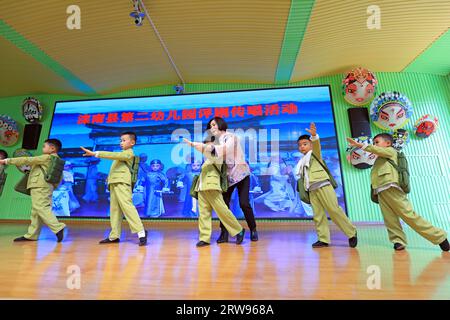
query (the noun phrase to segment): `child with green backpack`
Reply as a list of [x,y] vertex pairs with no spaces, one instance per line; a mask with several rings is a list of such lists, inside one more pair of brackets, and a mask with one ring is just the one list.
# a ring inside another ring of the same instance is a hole
[[432,225],[416,213],[406,195],[409,191],[409,175],[406,158],[403,153],[399,153],[392,147],[393,143],[393,136],[387,133],[380,133],[373,138],[374,145],[367,145],[357,142],[350,138],[346,138],[350,145],[363,149],[378,156],[371,171],[371,178],[372,200],[380,205],[390,241],[394,244],[394,250],[404,250],[407,243],[406,237],[401,226],[399,218],[406,222],[409,226],[422,236],[434,244],[438,244],[443,251],[449,251],[449,244],[445,231]]
[[26,165],[31,166],[31,170],[24,178],[24,187],[20,192],[30,195],[32,204],[31,213],[31,223],[26,234],[24,236],[14,239],[15,242],[36,241],[38,238],[43,224],[46,224],[56,236],[59,243],[63,240],[64,234],[65,224],[58,221],[58,220],[51,210],[52,208],[52,194],[55,187],[61,182],[64,163],[65,162],[58,157],[58,153],[62,147],[61,142],[57,139],[46,139],[42,150],[44,155],[33,157],[23,157],[11,158],[0,160],[0,165],[12,165],[21,166]]
[[136,142],[137,138],[135,132],[124,132],[121,136],[121,140],[120,145],[123,151],[121,152],[92,151],[82,147],[80,148],[86,153],[82,156],[96,156],[94,157],[114,160],[108,176],[108,187],[110,191],[110,214],[111,232],[107,238],[98,242],[102,244],[120,243],[121,227],[124,214],[130,226],[131,231],[138,234],[139,242],[139,246],[145,246],[147,243],[147,232],[132,201],[132,190],[137,179],[139,162],[139,157],[135,156],[132,149]]
[[305,129],[312,135],[301,135],[297,141],[299,151],[304,155],[297,165],[295,174],[299,181],[297,188],[303,201],[311,204],[313,211],[313,219],[315,223],[318,236],[318,241],[312,244],[312,248],[317,248],[328,247],[330,240],[330,233],[327,218],[325,211],[327,211],[331,219],[348,238],[349,246],[353,248],[357,246],[357,232],[356,228],[350,221],[338,203],[336,194],[334,190],[337,185],[322,158],[319,136],[317,132],[315,123],[311,123],[309,129]]
[[227,168],[223,163],[223,159],[212,155],[211,152],[212,150],[210,141],[205,141],[205,143],[195,142],[185,139],[183,141],[203,154],[207,158],[202,166],[200,174],[194,178],[190,193],[194,198],[198,199],[199,211],[199,240],[195,246],[202,247],[210,245],[210,241],[212,230],[212,211],[214,210],[226,229],[231,235],[236,237],[236,244],[240,245],[244,240],[245,229],[241,226],[236,218],[227,206],[224,201],[222,193],[227,191],[228,187]]

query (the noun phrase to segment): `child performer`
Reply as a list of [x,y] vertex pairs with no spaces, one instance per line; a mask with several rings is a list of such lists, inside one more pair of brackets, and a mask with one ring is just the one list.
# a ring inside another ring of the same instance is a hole
[[398,164],[398,152],[392,147],[393,143],[393,136],[387,133],[380,133],[373,138],[374,145],[368,145],[360,143],[350,138],[346,138],[350,145],[363,149],[378,156],[371,170],[371,184],[375,194],[377,195],[380,207],[388,233],[389,239],[394,245],[394,250],[404,250],[407,243],[406,236],[400,223],[400,218],[408,224],[409,226],[423,237],[434,244],[438,244],[443,251],[449,251],[449,244],[445,231],[432,225],[415,212],[407,196],[399,186],[399,174],[392,164],[387,159],[391,159],[394,163]]
[[327,247],[330,242],[330,235],[327,217],[324,211],[327,211],[331,219],[345,234],[349,239],[349,246],[353,248],[357,246],[357,233],[356,228],[350,221],[338,203],[336,194],[329,180],[330,178],[328,174],[323,167],[323,162],[319,137],[314,123],[310,123],[310,129],[306,129],[311,135],[302,135],[297,139],[299,151],[304,155],[297,167],[300,170],[296,174],[303,177],[305,190],[309,192],[311,205],[314,213],[313,217],[319,239],[311,246],[314,248]]
[[47,172],[51,162],[51,157],[58,157],[58,153],[62,147],[62,143],[57,139],[47,139],[42,149],[43,155],[32,157],[23,157],[11,158],[0,160],[0,165],[13,165],[20,166],[27,165],[31,166],[27,186],[30,191],[31,201],[32,206],[31,211],[31,223],[26,234],[24,236],[14,239],[15,242],[30,241],[34,241],[38,240],[42,225],[46,224],[57,237],[57,242],[62,242],[64,235],[65,224],[58,221],[52,210],[52,194],[55,186],[45,181],[44,172]]
[[139,246],[145,246],[147,243],[147,232],[144,227],[136,209],[132,202],[132,188],[130,168],[132,165],[134,156],[133,147],[136,143],[137,138],[135,132],[124,132],[121,136],[120,145],[123,150],[122,152],[110,152],[100,151],[94,152],[82,147],[80,148],[86,153],[82,156],[96,156],[94,157],[114,160],[108,176],[108,185],[110,192],[110,215],[111,231],[108,238],[100,241],[100,244],[119,243],[121,232],[121,226],[123,218],[122,213],[124,214],[132,232],[137,233],[139,238]]

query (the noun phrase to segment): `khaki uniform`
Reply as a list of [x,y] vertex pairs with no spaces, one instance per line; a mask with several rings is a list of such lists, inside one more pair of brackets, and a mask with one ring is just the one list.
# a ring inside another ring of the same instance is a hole
[[11,158],[7,160],[8,165],[22,166],[24,165],[31,166],[27,187],[30,191],[32,205],[31,212],[31,223],[26,234],[24,236],[26,239],[37,240],[43,224],[46,224],[51,230],[55,234],[64,229],[66,225],[58,221],[58,220],[52,211],[52,197],[54,186],[45,181],[42,170],[47,171],[51,162],[51,156],[57,156],[56,154],[50,155],[46,154],[41,156],[31,157],[25,157]]
[[108,185],[110,192],[110,215],[111,231],[109,237],[110,240],[120,239],[123,216],[124,214],[132,232],[133,233],[144,231],[144,227],[137,211],[132,202],[132,197],[131,174],[128,166],[132,165],[134,154],[132,148],[119,152],[108,152],[100,151],[96,153],[96,157],[107,159],[114,160],[108,176]]
[[[327,217],[325,211],[329,214],[330,218],[347,237],[350,238],[356,235],[356,228],[350,221],[342,209],[338,204],[336,193],[331,185],[327,185],[315,190],[310,191],[310,200],[314,215],[313,217],[320,242],[330,243],[330,232]],[[310,163],[306,170],[309,178],[309,185],[330,179],[327,173],[315,158],[311,156]],[[319,139],[312,140],[313,150],[313,154],[322,161],[321,148]]]
[[220,170],[222,164],[213,164],[213,160],[207,159],[202,166],[200,176],[197,182],[196,189],[198,192],[199,218],[199,240],[210,243],[210,241],[212,230],[212,210],[214,210],[225,227],[232,236],[236,236],[243,228],[229,209],[223,200],[222,191],[220,184],[220,173],[212,166],[215,165]]
[[[378,199],[388,233],[389,239],[392,243],[396,243],[407,244],[406,236],[400,223],[400,218],[404,221],[414,230],[422,236],[434,244],[439,244],[447,238],[445,231],[439,228],[434,227],[431,223],[424,219],[415,212],[406,194],[402,191],[395,187],[391,187],[378,193]],[[371,172],[371,180],[372,188],[375,189],[391,184],[399,184],[399,176],[397,170],[389,163],[387,159],[391,159],[398,164],[398,152],[392,147],[387,148],[368,145],[364,150],[378,155]]]

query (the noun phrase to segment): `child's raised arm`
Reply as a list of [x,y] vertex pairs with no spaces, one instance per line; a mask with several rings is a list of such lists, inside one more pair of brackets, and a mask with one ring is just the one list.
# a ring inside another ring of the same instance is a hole
[[379,147],[373,145],[369,145],[361,143],[358,142],[351,138],[347,137],[346,139],[350,145],[355,147],[360,148],[366,151],[374,154],[380,157],[393,159],[394,158],[395,158],[396,153],[395,149],[391,148]]
[[98,151],[94,152],[83,147],[79,147],[86,153],[82,156],[89,157],[90,157],[94,156],[98,158],[101,158],[113,160],[124,161],[131,160],[133,156],[134,155],[130,152],[125,151],[119,152],[114,152]]
[[0,164],[14,165],[18,166],[22,166],[27,165],[27,166],[38,165],[44,164],[49,161],[51,156],[47,154],[42,155],[33,157],[24,157],[10,158],[2,160],[1,160]]
[[316,136],[317,134],[317,130],[316,126],[314,122],[313,121],[310,125],[310,126],[309,130],[307,127],[306,130],[307,132],[311,134],[311,136]]
[[185,138],[183,138],[183,143],[187,144],[192,147],[193,147],[198,151],[210,159],[214,159],[214,158],[211,154],[212,150],[213,150],[212,146],[199,142],[193,142]]
[[320,159],[322,159],[321,153],[321,149],[319,137],[317,134],[317,130],[316,126],[314,122],[311,122],[309,130],[307,127],[306,130],[307,132],[311,134],[311,138],[313,150],[313,154]]
[[366,151],[374,154],[380,157],[385,158],[394,159],[397,153],[397,152],[394,148],[388,147],[390,148],[384,147],[380,147],[372,145],[364,145],[363,144],[362,149]]

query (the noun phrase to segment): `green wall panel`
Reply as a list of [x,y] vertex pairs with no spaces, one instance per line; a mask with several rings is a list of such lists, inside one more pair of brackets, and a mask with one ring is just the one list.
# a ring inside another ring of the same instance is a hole
[[[450,186],[448,182],[450,177],[449,159],[450,153],[449,143],[450,139],[450,77],[411,73],[377,73],[379,85],[378,93],[395,90],[406,94],[415,106],[413,116],[406,128],[410,131],[411,140],[405,151],[410,159],[413,188],[410,197],[417,212],[434,223],[448,230],[450,229]],[[382,221],[378,207],[369,200],[369,170],[359,170],[352,167],[345,159],[346,155],[345,151],[346,147],[345,137],[351,134],[347,114],[348,105],[343,98],[341,84],[343,75],[335,75],[294,83],[290,85],[331,85],[343,173],[349,215],[352,220],[358,222],[378,222]],[[16,168],[8,168],[9,177],[0,201],[0,219],[28,219],[31,206],[27,197],[16,193],[11,189],[21,176]],[[431,138],[420,140],[413,135],[414,121],[427,112],[439,116],[440,128]],[[87,97],[29,94],[41,100],[45,108],[42,135],[40,141],[40,147],[48,134],[54,102],[60,100],[86,99]],[[223,91],[274,87],[273,85],[224,83],[226,84],[187,84],[187,92]],[[161,86],[144,89],[132,90],[106,96],[90,96],[90,98],[145,96],[168,94],[173,94],[172,86]],[[25,123],[22,117],[20,105],[25,96],[0,99],[0,113],[8,114],[21,123],[22,130]],[[21,141],[15,146],[6,149],[10,154],[21,145]],[[381,131],[372,125],[373,135]]]
[[450,28],[433,42],[402,71],[405,72],[430,73],[444,76],[450,74],[450,60],[448,57],[450,50]]

